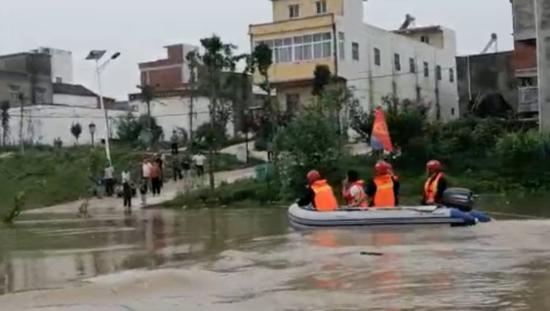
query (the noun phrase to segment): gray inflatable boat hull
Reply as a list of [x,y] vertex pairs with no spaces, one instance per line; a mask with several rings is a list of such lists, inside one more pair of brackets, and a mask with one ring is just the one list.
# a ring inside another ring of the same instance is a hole
[[346,210],[342,210],[331,212],[319,212],[311,209],[300,207],[295,203],[288,209],[288,217],[291,224],[300,227],[332,227],[398,225],[453,225],[460,226],[475,225],[476,219],[471,216],[456,209],[448,208],[438,208],[434,206],[402,207],[391,209]]

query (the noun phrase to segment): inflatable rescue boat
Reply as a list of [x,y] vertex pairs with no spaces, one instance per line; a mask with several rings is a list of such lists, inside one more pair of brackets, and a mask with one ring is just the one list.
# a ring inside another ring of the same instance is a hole
[[444,197],[445,206],[405,206],[383,209],[377,208],[361,209],[344,207],[338,210],[330,212],[320,212],[311,207],[303,207],[293,204],[288,211],[288,217],[291,224],[296,227],[340,227],[408,225],[439,225],[462,226],[472,226],[482,222],[490,222],[491,218],[484,213],[473,210],[473,193],[467,189],[453,188],[446,191]]

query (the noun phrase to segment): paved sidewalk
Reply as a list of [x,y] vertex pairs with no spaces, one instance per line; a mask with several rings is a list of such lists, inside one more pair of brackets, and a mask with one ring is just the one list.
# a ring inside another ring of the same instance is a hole
[[[90,216],[101,214],[108,212],[124,212],[124,207],[122,198],[104,198],[100,199],[94,198],[89,201],[88,208],[88,212]],[[163,191],[161,196],[153,197],[149,194],[147,198],[147,206],[155,206],[174,199],[179,194],[185,190],[185,186],[184,182],[177,182],[169,181],[164,184]],[[73,213],[78,214],[79,208],[82,204],[83,200],[73,201],[53,206],[25,211],[24,214],[62,213]],[[228,183],[232,183],[238,180],[253,178],[255,174],[255,168],[248,168],[238,170],[219,172],[215,174],[217,185],[223,182]],[[132,201],[134,210],[141,208],[141,199],[139,193]],[[209,176],[205,175],[203,181],[205,188],[207,185]],[[195,179],[194,183],[198,182]]]

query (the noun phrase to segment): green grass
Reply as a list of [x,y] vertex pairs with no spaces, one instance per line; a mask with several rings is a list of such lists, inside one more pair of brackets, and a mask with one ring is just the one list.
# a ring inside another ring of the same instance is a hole
[[[105,157],[101,149],[91,151],[89,147],[74,147],[72,148],[54,150],[50,149],[39,150],[35,149],[27,149],[23,156],[16,152],[10,157],[0,159],[0,198],[0,215],[4,215],[13,206],[15,195],[22,191],[26,192],[24,209],[43,207],[74,200],[87,195],[92,183],[91,178],[91,164],[96,163],[97,172],[96,176],[100,175],[106,162]],[[112,154],[114,165],[118,172],[125,168],[130,168],[134,171],[139,172],[139,165],[140,153],[125,147],[113,147]]]
[[264,163],[264,161],[256,158],[250,157],[249,159],[249,163],[247,164],[239,161],[235,155],[227,154],[220,153],[220,154],[215,155],[214,159],[215,163],[215,171],[226,171],[244,168],[251,167]]
[[268,207],[275,206],[275,203],[279,201],[277,190],[272,188],[269,184],[257,182],[253,180],[245,180],[230,184],[224,184],[214,190],[206,189],[195,191],[179,196],[175,199],[163,205],[163,207],[176,209],[183,208],[194,209],[192,208],[219,207],[244,208],[257,207]]

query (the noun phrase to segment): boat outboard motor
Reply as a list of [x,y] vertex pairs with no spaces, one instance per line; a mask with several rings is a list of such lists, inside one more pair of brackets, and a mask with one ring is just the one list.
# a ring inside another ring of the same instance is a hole
[[446,207],[458,209],[463,212],[471,212],[474,207],[474,194],[471,190],[464,188],[449,188],[444,192],[442,202]]

